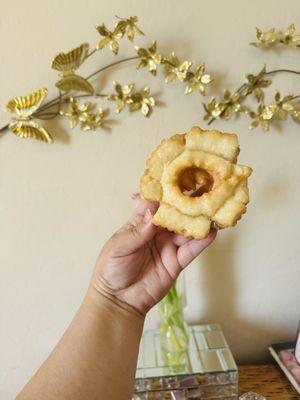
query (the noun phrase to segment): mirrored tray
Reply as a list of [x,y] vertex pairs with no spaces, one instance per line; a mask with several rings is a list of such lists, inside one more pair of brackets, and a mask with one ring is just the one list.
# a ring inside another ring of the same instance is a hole
[[214,323],[209,325],[197,325],[188,327],[189,345],[186,351],[175,354],[171,354],[163,349],[159,330],[153,330],[145,332],[141,340],[133,399],[138,400],[154,400],[167,399],[171,400],[196,399],[236,399],[238,380],[237,366],[219,325]]

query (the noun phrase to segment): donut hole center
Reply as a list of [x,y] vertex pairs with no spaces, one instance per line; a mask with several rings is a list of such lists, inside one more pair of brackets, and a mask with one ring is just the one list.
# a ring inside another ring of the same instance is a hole
[[190,167],[183,170],[180,174],[178,178],[178,185],[182,193],[187,196],[192,197],[199,197],[208,192],[212,189],[214,182],[213,176],[205,170],[201,168],[195,167]]

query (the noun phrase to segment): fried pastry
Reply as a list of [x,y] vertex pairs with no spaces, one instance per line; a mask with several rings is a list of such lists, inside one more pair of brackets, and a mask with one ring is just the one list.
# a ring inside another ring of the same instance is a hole
[[249,201],[247,181],[252,172],[250,167],[237,164],[237,157],[239,153],[239,145],[237,135],[230,133],[223,133],[216,131],[206,131],[194,126],[187,134],[177,134],[163,141],[152,153],[147,162],[147,168],[140,182],[140,193],[146,200],[159,202],[159,207],[153,218],[153,223],[180,234],[197,239],[205,238],[208,234],[212,225],[219,229],[234,226],[246,210],[246,206]]

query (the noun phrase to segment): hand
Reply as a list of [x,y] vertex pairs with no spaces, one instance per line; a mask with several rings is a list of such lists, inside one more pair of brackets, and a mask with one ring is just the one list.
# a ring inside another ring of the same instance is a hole
[[92,288],[112,299],[117,299],[128,304],[143,315],[164,297],[183,269],[203,251],[206,247],[212,243],[216,235],[216,230],[212,229],[208,237],[202,240],[187,239],[180,235],[168,231],[152,224],[152,216],[158,208],[158,204],[145,201],[138,195],[133,195],[137,205],[133,214],[125,225],[114,234],[106,243],[97,260],[91,283]]

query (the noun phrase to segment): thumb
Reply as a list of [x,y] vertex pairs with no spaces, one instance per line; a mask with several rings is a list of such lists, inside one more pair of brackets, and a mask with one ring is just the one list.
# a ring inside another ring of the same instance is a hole
[[141,221],[135,224],[136,223],[127,224],[126,228],[121,229],[118,233],[118,243],[115,247],[115,251],[116,255],[120,256],[124,256],[136,251],[141,247],[148,243],[154,236],[158,228],[152,222],[152,215],[149,209],[147,209]]

